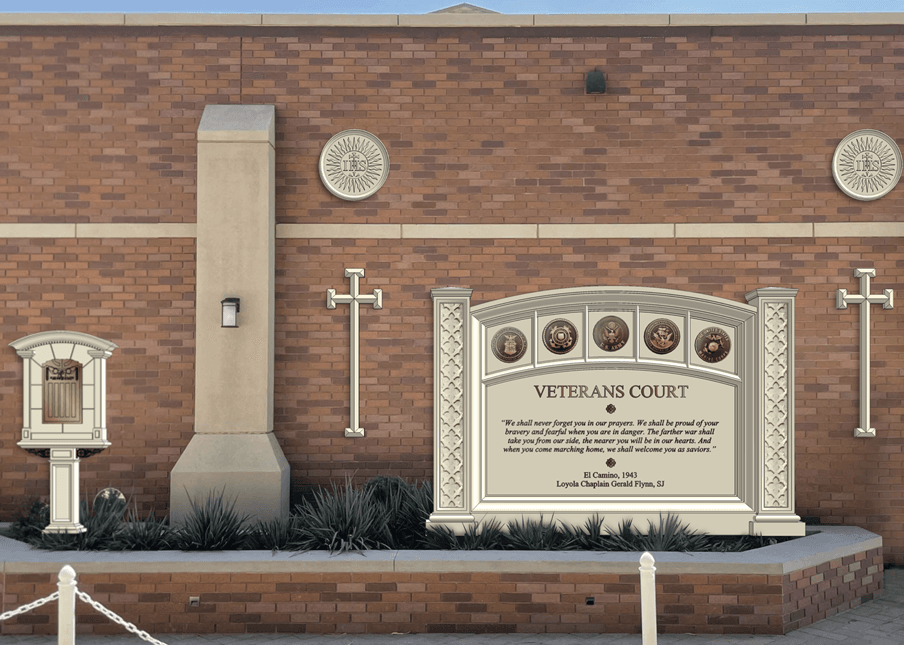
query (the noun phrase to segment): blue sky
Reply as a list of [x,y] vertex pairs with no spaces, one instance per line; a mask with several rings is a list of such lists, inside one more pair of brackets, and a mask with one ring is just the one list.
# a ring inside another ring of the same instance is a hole
[[[1,0],[0,12],[110,12],[125,13],[184,12],[219,13],[347,13],[354,14],[383,13],[396,14],[400,13],[423,14],[456,4],[457,0],[301,0],[148,0],[33,0],[26,3],[17,3],[12,0]],[[796,13],[868,11],[868,12],[903,11],[902,0],[872,0],[868,3],[852,3],[848,0],[762,0],[755,2],[748,0],[620,0],[616,2],[601,2],[597,0],[479,0],[470,3],[503,13],[551,14],[558,13]]]

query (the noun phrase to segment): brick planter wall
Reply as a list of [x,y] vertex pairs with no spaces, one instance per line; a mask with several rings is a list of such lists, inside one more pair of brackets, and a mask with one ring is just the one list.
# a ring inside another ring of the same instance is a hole
[[[607,633],[634,633],[640,631],[639,575],[634,573],[513,573],[490,571],[451,572],[195,573],[95,573],[79,575],[79,588],[118,614],[152,634],[183,633]],[[657,573],[657,610],[660,633],[731,634],[783,634],[881,596],[884,582],[881,546],[782,575],[701,573]],[[10,609],[56,591],[56,574],[6,574],[3,610]],[[56,605],[52,604],[2,624],[1,634],[56,634]],[[80,634],[114,635],[126,632],[79,600],[77,607],[77,629]],[[200,596],[200,607],[189,607],[189,596]],[[674,565],[656,563],[666,572]],[[588,597],[596,599],[593,607],[585,604]]]

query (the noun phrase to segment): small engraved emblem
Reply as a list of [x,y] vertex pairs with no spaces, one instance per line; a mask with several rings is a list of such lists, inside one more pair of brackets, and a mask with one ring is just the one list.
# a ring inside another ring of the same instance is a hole
[[697,336],[695,340],[695,349],[698,356],[703,360],[710,363],[716,363],[728,356],[731,348],[731,343],[728,334],[723,330],[717,327],[711,327],[701,331]]
[[43,365],[43,423],[67,423],[78,424],[82,422],[82,365],[74,360],[66,359],[52,359]]
[[612,404],[608,404],[606,408],[606,411],[610,414],[614,413],[616,411],[616,407]]
[[644,334],[644,341],[648,349],[657,354],[663,355],[672,352],[678,345],[680,341],[680,333],[678,328],[671,320],[662,318],[652,321],[646,328]]
[[593,334],[593,338],[598,347],[606,351],[612,352],[623,348],[627,343],[629,336],[629,329],[626,323],[620,318],[616,316],[607,316],[598,321],[594,327]]
[[517,361],[523,357],[527,348],[527,338],[521,331],[513,327],[505,327],[496,333],[493,337],[491,345],[494,356],[499,360],[506,363],[512,363]]
[[616,464],[616,460],[612,458],[610,458],[606,461],[606,465],[610,468],[613,468]]
[[832,173],[836,183],[841,190],[852,198],[863,201],[875,200],[889,193],[899,181],[902,170],[902,158],[900,150],[893,139],[884,133],[876,130],[866,129],[853,132],[843,139],[836,148],[832,161]]
[[332,137],[324,147],[320,157],[319,170],[321,178],[327,189],[339,198],[350,201],[362,200],[376,193],[387,180],[389,168],[389,159],[387,150],[376,136],[363,130],[346,130]]
[[578,334],[576,328],[570,321],[563,319],[556,319],[547,324],[543,332],[543,338],[544,344],[549,351],[556,354],[565,354],[571,351],[577,345]]

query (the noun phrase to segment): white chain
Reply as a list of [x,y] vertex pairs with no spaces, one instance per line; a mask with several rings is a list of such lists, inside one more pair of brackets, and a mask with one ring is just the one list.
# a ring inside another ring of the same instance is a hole
[[6,613],[0,614],[0,621],[3,621],[18,615],[25,613],[59,598],[59,590],[46,597],[35,601],[31,603],[10,611]]
[[75,593],[79,598],[90,605],[96,610],[114,622],[122,626],[127,630],[142,639],[155,645],[167,645],[155,639],[146,632],[137,628],[134,624],[128,622],[93,599],[86,593],[76,589]]

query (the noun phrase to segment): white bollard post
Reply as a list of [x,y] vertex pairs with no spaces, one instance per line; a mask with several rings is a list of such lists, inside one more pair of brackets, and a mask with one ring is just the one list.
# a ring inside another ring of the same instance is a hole
[[642,626],[642,645],[656,645],[657,639],[656,600],[654,557],[648,552],[644,552],[639,561],[641,565],[639,568],[640,574],[641,614]]
[[58,645],[75,645],[75,625],[76,577],[76,573],[71,566],[65,565],[59,572],[58,581],[59,594],[58,605]]

